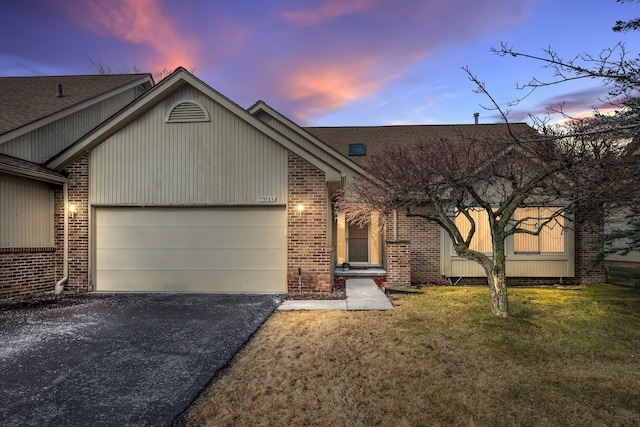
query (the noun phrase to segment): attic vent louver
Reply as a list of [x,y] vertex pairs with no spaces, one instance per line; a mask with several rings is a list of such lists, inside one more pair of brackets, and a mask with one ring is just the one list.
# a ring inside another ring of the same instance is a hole
[[203,105],[197,101],[193,100],[182,100],[173,104],[169,109],[166,116],[165,121],[173,123],[180,122],[206,122],[210,121],[209,113]]
[[365,145],[362,143],[350,143],[348,149],[348,155],[351,156],[364,156],[366,153]]

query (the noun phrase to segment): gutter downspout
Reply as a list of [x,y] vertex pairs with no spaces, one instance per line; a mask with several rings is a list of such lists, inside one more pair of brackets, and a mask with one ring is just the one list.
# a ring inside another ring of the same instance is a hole
[[59,295],[63,291],[65,282],[66,283],[68,279],[69,249],[69,211],[68,188],[68,184],[66,181],[63,185],[64,213],[64,226],[63,249],[63,276],[55,285],[55,295]]
[[394,223],[393,224],[393,240],[396,241],[398,240],[398,222],[397,209],[394,209],[393,214],[393,219]]

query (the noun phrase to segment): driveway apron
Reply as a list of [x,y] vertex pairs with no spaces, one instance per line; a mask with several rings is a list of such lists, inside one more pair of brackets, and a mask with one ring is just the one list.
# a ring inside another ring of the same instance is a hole
[[58,299],[47,299],[34,303],[6,304],[0,307],[0,425],[129,426],[168,425],[185,410],[202,389],[210,382],[216,372],[226,364],[283,300],[281,295],[164,294],[89,294]]

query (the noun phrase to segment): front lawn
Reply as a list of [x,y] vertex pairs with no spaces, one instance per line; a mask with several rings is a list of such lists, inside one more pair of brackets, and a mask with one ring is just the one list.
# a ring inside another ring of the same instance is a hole
[[598,285],[577,289],[548,289],[526,288],[510,289],[511,318],[495,318],[490,314],[488,291],[485,287],[425,287],[418,293],[395,293],[390,296],[397,309],[389,312],[276,312],[263,326],[191,410],[188,422],[192,425],[270,426],[275,425],[365,426],[476,425],[488,426],[531,425],[640,425],[640,289]]

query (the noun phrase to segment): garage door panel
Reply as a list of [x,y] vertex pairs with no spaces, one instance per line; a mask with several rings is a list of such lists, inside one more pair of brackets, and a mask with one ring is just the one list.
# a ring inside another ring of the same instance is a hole
[[96,208],[96,289],[106,291],[168,291],[285,293],[286,287],[286,216],[284,207],[236,207],[224,208]]
[[[186,270],[148,271],[130,270],[101,270],[98,274],[97,281],[105,283],[118,283],[117,289],[102,289],[100,290],[127,291],[167,292],[200,292],[207,293],[211,292],[232,293],[283,293],[284,280],[280,271],[254,271]],[[256,288],[256,283],[261,283],[260,288]]]
[[121,269],[125,270],[138,269],[142,270],[201,269],[213,270],[218,269],[267,269],[286,264],[286,257],[279,251],[268,249],[177,249],[170,250],[166,249],[141,249],[102,249],[97,261],[101,269]]
[[[230,226],[236,226],[240,223],[251,225],[256,219],[256,210],[260,211],[259,224],[265,226],[282,226],[282,219],[283,207],[277,206],[272,207],[267,206],[258,208],[254,207],[243,208],[227,207],[212,208],[216,211],[213,217],[209,208],[114,208],[105,207],[99,208],[101,214],[101,225],[110,226],[141,226],[153,224],[159,226],[167,226],[184,225],[185,211],[188,210],[189,225],[196,226],[214,225],[223,227]],[[144,211],[144,215],[139,215],[140,211]]]
[[98,226],[96,234],[102,248],[224,248],[281,248],[286,238],[283,227],[267,226],[232,227],[202,226],[204,227],[186,226],[161,227],[157,226]]

